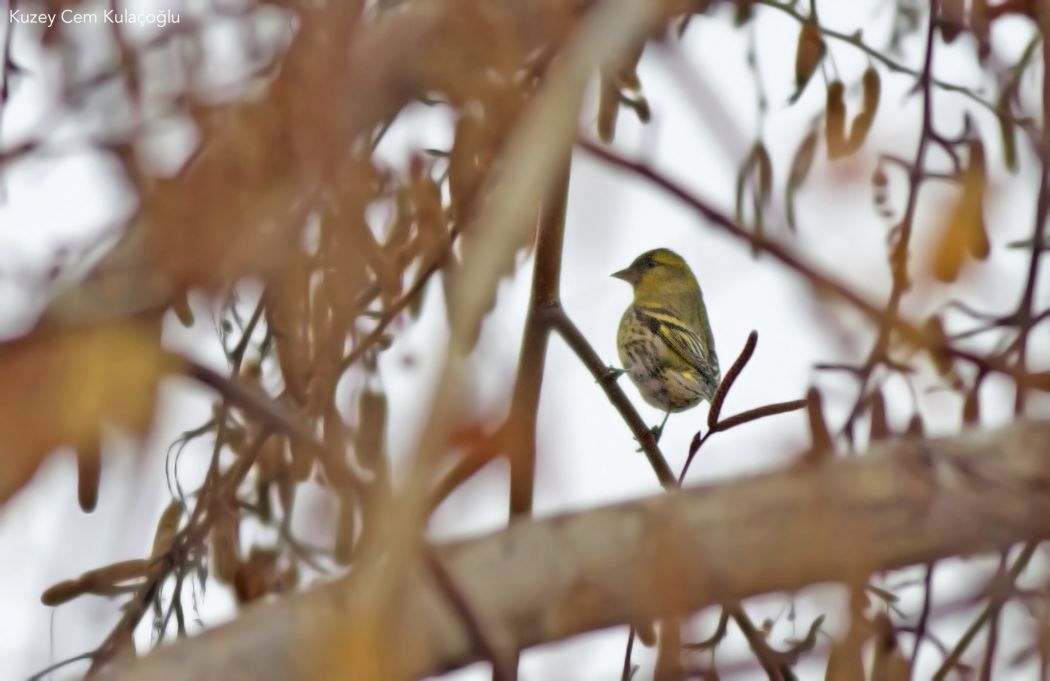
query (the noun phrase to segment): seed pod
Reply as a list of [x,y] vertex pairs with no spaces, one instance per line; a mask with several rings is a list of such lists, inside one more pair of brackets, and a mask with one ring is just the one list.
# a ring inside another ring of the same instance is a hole
[[734,0],[734,24],[739,27],[751,19],[752,15],[754,0]]
[[999,125],[1005,167],[1012,172],[1016,172],[1018,168],[1016,137],[1016,131],[1012,116],[1012,110],[1010,104],[1010,95],[1008,90],[1004,90],[998,101],[997,112],[997,117]]
[[828,87],[826,95],[825,126],[825,139],[828,150],[829,158],[836,159],[846,154],[848,149],[845,130],[846,118],[846,111],[844,99],[844,87],[841,81],[834,81]]
[[354,439],[355,452],[359,462],[368,469],[374,471],[376,467],[385,464],[384,442],[387,414],[387,402],[385,394],[367,389],[360,394],[358,406],[358,424]]
[[921,415],[917,412],[912,415],[907,428],[907,436],[920,438],[924,436],[925,429]]
[[849,139],[847,146],[847,153],[852,153],[860,149],[866,139],[874,120],[879,104],[881,88],[880,80],[877,69],[870,67],[865,72],[862,79],[863,95],[862,110],[854,120],[851,127]]
[[970,155],[968,164],[959,177],[961,193],[942,229],[932,268],[936,278],[950,283],[956,279],[968,254],[976,259],[983,259],[988,256],[990,248],[984,220],[985,167],[983,146],[978,139],[970,143]]
[[187,292],[183,291],[174,295],[170,304],[172,310],[181,324],[187,328],[193,326],[195,317],[189,304]]
[[952,360],[949,354],[941,350],[948,345],[942,322],[938,316],[932,316],[927,321],[925,325],[925,334],[927,338],[930,349],[930,355],[936,369],[943,376],[948,375],[952,370]]
[[870,441],[875,442],[888,438],[891,434],[886,413],[886,407],[884,398],[881,391],[876,391],[872,397],[870,416],[871,421],[870,426]]
[[833,449],[833,442],[822,410],[822,398],[817,388],[810,388],[807,394],[807,412],[811,435],[811,454],[814,461],[822,460],[829,457]]
[[139,578],[145,575],[149,569],[151,564],[149,560],[135,559],[115,563],[86,572],[77,579],[64,581],[49,588],[42,594],[41,599],[43,604],[51,606],[59,605],[86,593],[99,593],[105,591],[118,584]]
[[975,215],[968,241],[970,254],[980,260],[986,259],[990,252],[990,246],[984,219],[984,197],[986,189],[986,169],[984,148],[982,142],[978,139],[970,142],[970,149],[969,162],[964,183],[963,191],[972,195],[973,207]]
[[256,547],[252,548],[247,560],[238,564],[233,579],[234,592],[238,602],[242,604],[251,602],[260,598],[269,593],[275,593],[280,590],[277,586],[282,582],[278,568],[278,554],[273,550]]
[[962,416],[963,424],[970,426],[978,425],[980,420],[979,397],[980,380],[979,379],[969,391],[968,391],[964,401]]
[[793,232],[796,228],[794,209],[795,195],[806,179],[812,167],[817,143],[817,131],[811,131],[801,142],[793,158],[788,177],[786,192],[786,209],[788,225]]
[[151,559],[155,559],[169,550],[176,534],[183,509],[181,502],[173,499],[166,508],[159,518],[150,555]]
[[758,173],[757,176],[758,198],[762,204],[767,204],[772,192],[773,181],[771,160],[764,144],[758,143],[755,148],[757,169]]
[[216,514],[210,534],[211,550],[215,576],[220,582],[228,584],[234,579],[239,563],[239,519],[236,512],[223,504],[216,507],[211,511]]
[[84,447],[76,453],[78,480],[78,501],[81,508],[84,512],[91,512],[96,507],[100,485],[101,465],[101,458],[100,445],[96,443],[92,446]]
[[977,41],[978,47],[978,58],[982,62],[989,56],[991,48],[990,43],[990,18],[987,0],[971,0],[970,7],[969,26]]
[[881,91],[881,81],[877,70],[873,67],[869,67],[864,73],[862,77],[862,89],[863,93],[862,108],[866,111],[870,111],[873,116],[877,109],[880,101]]
[[964,28],[965,14],[965,0],[941,0],[939,11],[938,22],[942,37],[946,43],[950,43],[954,41]]
[[813,21],[807,21],[802,26],[798,39],[796,54],[795,73],[797,90],[801,92],[816,69],[825,54],[826,48],[819,29]]

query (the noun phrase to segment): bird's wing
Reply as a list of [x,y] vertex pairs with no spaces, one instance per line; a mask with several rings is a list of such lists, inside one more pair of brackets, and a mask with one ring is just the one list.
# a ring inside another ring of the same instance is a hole
[[639,309],[639,315],[651,331],[657,334],[672,351],[691,367],[697,370],[709,383],[714,377],[714,369],[708,359],[708,348],[700,335],[683,324],[675,317],[669,313],[661,310],[649,309],[643,311]]

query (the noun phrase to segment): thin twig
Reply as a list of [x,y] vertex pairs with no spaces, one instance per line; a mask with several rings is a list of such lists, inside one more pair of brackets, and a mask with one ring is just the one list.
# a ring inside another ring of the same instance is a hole
[[[932,677],[933,681],[943,681],[947,674],[954,669],[969,646],[984,625],[1011,595],[1011,588],[1002,588],[990,594],[984,609],[974,620],[964,633]],[[1024,547],[1005,576],[1010,587],[1014,584],[1031,560],[1038,546],[1038,542],[1028,542]]]
[[598,382],[612,405],[616,408],[642,448],[661,485],[666,489],[676,488],[676,479],[659,448],[654,434],[641,418],[623,391],[616,382],[617,374],[604,364],[586,339],[560,306],[546,309],[550,324],[577,355]]

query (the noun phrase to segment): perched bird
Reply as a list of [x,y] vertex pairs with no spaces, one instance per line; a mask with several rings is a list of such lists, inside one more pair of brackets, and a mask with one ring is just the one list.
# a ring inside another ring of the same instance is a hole
[[611,275],[632,284],[635,298],[622,317],[617,334],[618,353],[623,367],[648,403],[668,413],[656,432],[661,431],[670,413],[683,411],[695,406],[702,400],[711,401],[720,381],[719,363],[700,287],[694,275],[682,257],[668,249],[657,249],[642,254],[627,268]]
[[[713,338],[699,284],[683,258],[669,249],[657,249],[642,254],[627,268],[611,275],[632,284],[634,291],[633,301],[622,316],[617,335],[618,354],[623,367],[648,403],[666,412],[664,421],[653,431],[659,436],[671,412],[679,412],[695,406],[702,400],[711,401],[720,382],[720,371]],[[652,646],[656,640],[654,623],[639,620],[632,625],[643,645]]]

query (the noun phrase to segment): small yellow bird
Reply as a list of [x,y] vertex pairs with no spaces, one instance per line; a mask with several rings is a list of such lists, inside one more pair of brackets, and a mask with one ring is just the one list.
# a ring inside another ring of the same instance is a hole
[[622,316],[617,335],[618,354],[623,367],[648,403],[668,413],[655,433],[660,433],[670,413],[683,411],[695,406],[702,400],[711,401],[720,382],[720,369],[701,289],[693,273],[682,257],[668,249],[657,249],[642,254],[627,268],[611,275],[634,286],[634,300]]
[[[691,269],[679,255],[668,249],[657,249],[642,254],[627,268],[611,275],[632,284],[635,298],[622,317],[617,334],[618,354],[623,367],[638,388],[646,402],[666,412],[663,422],[653,431],[659,436],[671,412],[679,412],[695,406],[702,400],[711,401],[720,382],[720,369],[701,289]],[[639,621],[632,625],[643,645],[652,646],[656,641],[653,622]]]

